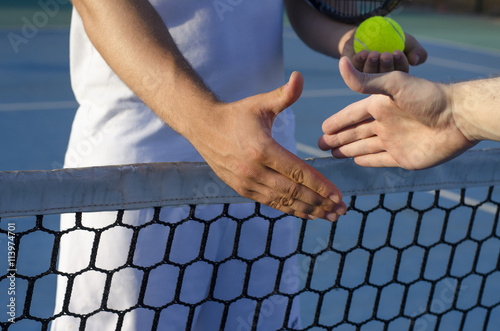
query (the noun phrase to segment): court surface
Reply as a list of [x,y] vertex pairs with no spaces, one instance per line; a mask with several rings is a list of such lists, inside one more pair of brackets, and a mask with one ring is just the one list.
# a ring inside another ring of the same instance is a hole
[[[13,47],[11,42],[13,33],[23,37],[21,27],[0,28],[0,154],[0,170],[19,170],[52,169],[61,168],[73,117],[77,107],[70,87],[68,50],[69,46],[69,30],[58,21],[57,27],[40,28],[30,39]],[[494,76],[500,73],[500,20],[479,18],[472,16],[431,15],[403,14],[395,15],[407,32],[418,37],[430,54],[426,64],[411,69],[412,74],[435,81],[450,82]],[[321,134],[321,123],[332,114],[349,104],[364,97],[349,90],[338,73],[338,61],[311,51],[298,38],[286,23],[284,33],[285,68],[287,77],[294,69],[299,71],[305,76],[305,87],[302,97],[293,107],[298,125],[296,131],[299,155],[304,158],[330,155],[317,149],[317,140]],[[499,145],[491,142],[478,144],[479,148]],[[433,24],[438,31],[429,28]],[[489,40],[481,39],[485,34]],[[464,21],[461,25],[456,21]]]
[[[20,27],[0,28],[0,171],[17,170],[54,169],[62,167],[63,158],[77,104],[70,88],[68,51],[69,43],[69,29],[59,25],[38,30],[26,43],[20,44],[16,52],[9,40],[9,33],[21,33]],[[451,82],[496,76],[500,74],[500,26],[499,20],[465,16],[446,15],[442,19],[436,14],[427,15],[403,12],[395,16],[407,31],[417,37],[430,53],[426,64],[410,70],[412,74],[435,81]],[[331,115],[351,103],[365,97],[349,91],[338,73],[338,61],[313,52],[300,41],[289,26],[285,23],[284,32],[285,67],[287,76],[294,70],[301,71],[305,78],[305,88],[301,99],[293,106],[297,124],[296,134],[299,154],[303,158],[329,156],[317,148],[317,141],[321,134],[321,123]],[[476,36],[491,35],[498,42],[486,47],[485,42]],[[499,147],[498,143],[482,142],[475,148]],[[41,303],[38,308],[49,314],[52,309],[49,303]],[[51,297],[54,284],[46,286],[47,300]],[[318,237],[327,223],[318,223]],[[440,24],[448,24],[446,29],[436,32]],[[421,200],[424,205],[428,195],[421,194]],[[454,193],[450,192],[450,200],[456,200]],[[492,215],[485,209],[485,215]],[[37,262],[24,261],[28,264]]]

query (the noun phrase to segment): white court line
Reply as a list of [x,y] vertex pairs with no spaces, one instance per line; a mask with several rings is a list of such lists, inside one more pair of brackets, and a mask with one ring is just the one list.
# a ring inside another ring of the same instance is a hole
[[323,151],[318,148],[313,147],[302,143],[297,142],[297,150],[308,155],[312,157],[331,157],[332,155],[328,152]]
[[75,101],[54,101],[52,102],[36,102],[16,103],[12,103],[0,104],[0,112],[5,111],[21,111],[44,110],[69,109],[77,108],[80,105]]
[[478,54],[491,56],[500,57],[500,52],[498,49],[475,45],[446,40],[439,39],[426,36],[418,36],[414,36],[420,43],[430,44],[434,46],[442,47],[451,48],[461,51],[465,51]]
[[[440,190],[440,197],[459,203],[461,202],[461,195],[447,190]],[[489,203],[484,203],[486,204],[481,205],[478,209],[484,212],[489,213],[493,215],[496,215],[497,210],[497,206],[493,204]],[[464,203],[471,206],[475,206],[480,205],[481,201],[471,198],[467,197],[464,197]],[[433,191],[429,192],[426,192],[433,195],[436,193]]]
[[[413,35],[420,43],[429,44],[433,46],[448,48],[451,48],[462,51],[466,51],[479,54],[494,56],[500,56],[500,52],[498,49],[475,45],[471,44],[452,41],[421,35]],[[283,37],[287,39],[301,40],[297,35],[291,26],[285,26],[283,33]]]
[[332,89],[327,89],[307,90],[302,92],[301,98],[309,98],[330,97],[340,97],[347,96],[360,95],[360,94],[353,91],[348,88],[334,88]]
[[446,68],[474,73],[489,75],[496,72],[500,73],[500,68],[495,68],[479,65],[457,61],[449,59],[445,59],[436,57],[429,56],[426,63]]
[[[429,56],[426,63],[446,68],[479,74],[490,75],[493,73],[500,73],[500,68],[496,68],[459,61],[454,60],[447,58],[442,58]],[[473,52],[480,54],[484,54],[494,56],[500,56],[500,52],[491,49],[478,47],[466,44],[443,41],[426,37],[423,37],[418,40],[431,44],[434,46],[438,46]],[[300,39],[291,28],[284,30],[283,37],[289,39]],[[324,94],[318,97],[333,96],[346,96],[343,94],[338,95],[334,94],[330,95]]]

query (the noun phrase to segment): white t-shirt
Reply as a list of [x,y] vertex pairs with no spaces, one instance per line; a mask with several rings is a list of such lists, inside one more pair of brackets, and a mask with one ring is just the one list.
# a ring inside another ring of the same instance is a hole
[[[151,0],[159,12],[180,50],[212,91],[224,101],[230,102],[260,93],[272,91],[284,83],[282,47],[282,23],[283,7],[282,0],[221,0],[217,1],[197,0]],[[72,21],[70,50],[72,85],[77,100],[81,106],[75,118],[64,167],[74,167],[145,162],[201,161],[200,156],[186,139],[172,130],[141,102],[109,67],[91,43],[86,34],[80,17],[75,13]],[[291,151],[295,152],[294,131],[294,117],[289,109],[275,120],[273,135],[278,142]]]
[[[284,83],[282,48],[283,0],[150,0],[164,21],[180,50],[209,87],[224,101],[234,101],[259,93],[271,91]],[[109,67],[88,39],[78,13],[74,10],[71,29],[71,72],[73,89],[80,106],[74,121],[65,162],[65,167],[72,167],[153,162],[202,161],[201,157],[188,141],[171,129],[143,104]],[[130,226],[113,225],[100,235],[95,267],[107,270],[120,270],[112,274],[110,293],[105,304],[107,308],[127,312],[123,318],[122,331],[150,330],[156,312],[143,308],[134,308],[145,277],[143,270],[126,265],[133,235],[132,226],[136,229],[152,219],[153,210],[126,211],[122,222]],[[93,232],[78,230],[64,234],[61,239],[58,270],[63,273],[80,273],[72,282],[71,293],[66,292],[70,277],[58,276],[55,315],[59,315],[65,308],[70,313],[89,315],[85,330],[114,331],[119,320],[117,314],[101,311],[106,274],[88,269],[95,236]],[[296,232],[297,220],[285,217],[276,222],[270,242],[271,251],[275,256],[288,257],[281,268],[277,259],[263,257],[253,264],[247,294],[257,296],[274,289],[275,282],[279,282],[279,293],[291,294],[298,290],[299,279],[296,258],[290,255],[297,247]],[[179,274],[178,267],[163,263],[149,272],[143,303],[153,307],[163,307],[171,298]],[[143,267],[156,266],[159,251],[164,252],[169,230],[167,225],[158,224],[141,229],[133,256],[133,265]],[[284,296],[274,295],[263,301],[258,330],[270,330],[282,327],[285,312],[289,309],[288,326],[297,328],[300,324],[298,298],[293,299],[293,307]],[[263,253],[270,230],[269,221],[256,217],[244,223],[237,253],[244,258],[256,258]],[[214,271],[204,263],[194,263],[185,273],[179,300],[186,302],[199,302],[208,292]],[[233,250],[235,222],[223,217],[210,227],[209,238],[217,238],[206,248],[205,256],[215,261],[227,258]],[[237,259],[228,262],[217,272],[215,297],[231,298],[248,271],[244,263]],[[176,261],[190,261],[193,255],[191,238],[200,235],[200,222],[189,222],[176,229],[169,257]],[[226,319],[227,330],[250,330],[256,303],[244,298],[231,304]],[[221,304],[210,302],[197,308],[192,317],[192,330],[218,330],[222,312]],[[190,311],[181,304],[174,304],[160,312],[158,330],[184,330]],[[277,117],[272,134],[278,142],[291,151],[295,151],[293,114],[289,109]],[[82,224],[88,228],[101,229],[114,223],[117,214],[95,213],[82,215]],[[82,321],[65,313],[52,323],[51,331],[77,330]],[[163,208],[160,220],[181,220],[189,214],[189,207]],[[208,206],[197,211],[197,218],[211,218],[221,213],[223,206]],[[252,214],[253,204],[231,205],[231,215],[243,217]],[[71,229],[75,223],[74,215],[62,215],[61,229]],[[261,207],[264,214],[277,214],[269,208]],[[281,269],[281,277],[272,274]]]

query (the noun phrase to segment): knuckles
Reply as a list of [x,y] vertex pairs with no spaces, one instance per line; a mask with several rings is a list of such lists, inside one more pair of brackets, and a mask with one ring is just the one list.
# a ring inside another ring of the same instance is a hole
[[267,205],[272,208],[278,210],[282,211],[286,213],[290,213],[294,209],[290,207],[294,204],[294,200],[288,197],[283,197],[277,200],[268,201]]
[[282,197],[281,199],[285,199],[284,198],[293,200],[299,198],[300,194],[300,186],[296,184],[289,186],[288,190],[287,194],[288,193],[286,197]]
[[291,207],[294,203],[294,199],[292,197],[282,196],[279,200],[279,204],[284,207]]
[[303,184],[304,183],[305,173],[304,175],[304,170],[299,168],[295,168],[291,170],[290,177],[293,181],[299,184]]

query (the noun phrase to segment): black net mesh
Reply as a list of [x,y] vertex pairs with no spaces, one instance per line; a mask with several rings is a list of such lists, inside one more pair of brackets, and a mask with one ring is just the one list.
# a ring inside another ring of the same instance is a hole
[[[137,330],[154,330],[174,316],[168,313],[173,306],[184,314],[182,318],[186,330],[195,329],[194,321],[200,309],[209,305],[216,307],[218,325],[205,326],[205,330],[260,330],[263,319],[280,311],[279,324],[274,329],[291,330],[497,330],[500,323],[500,188],[491,188],[351,197],[348,214],[336,223],[302,220],[264,211],[260,204],[255,204],[251,213],[242,218],[235,217],[231,205],[220,205],[220,215],[212,215],[210,219],[200,219],[204,206],[190,206],[187,213],[177,220],[163,220],[161,208],[154,208],[153,217],[134,227],[123,220],[127,211],[116,212],[114,223],[99,227],[89,227],[84,221],[87,214],[77,213],[71,226],[60,228],[58,217],[51,216],[21,219],[1,219],[2,246],[11,248],[1,263],[5,272],[0,278],[0,290],[4,293],[0,321],[3,330],[48,330],[52,321],[63,317],[77,320],[80,330],[88,329],[94,315],[109,313],[117,330],[121,330],[130,312],[141,311],[150,316],[150,324],[139,326]],[[93,239],[88,265],[75,272],[60,271],[57,264],[61,240],[74,232],[90,233]],[[71,307],[73,288],[81,275],[90,272],[102,275],[102,298],[98,307],[89,308],[85,313],[77,313]],[[99,246],[106,234],[119,227],[130,232],[130,246],[121,263],[112,269],[101,267],[99,261]],[[110,303],[116,288],[113,280],[116,275],[131,270],[140,274],[140,287],[133,304],[121,309]],[[141,233],[146,229],[166,229],[158,235],[165,240],[158,244],[156,263],[146,266],[138,264],[134,258],[141,245]],[[163,302],[153,302],[147,298],[152,275],[160,268],[175,268],[177,276]],[[216,259],[210,258],[206,248],[222,238],[213,238],[210,229],[220,221],[231,225],[232,250]],[[245,236],[245,225],[256,218],[266,224],[267,232],[262,238],[249,236],[255,245],[262,245],[262,252],[255,256],[241,256],[238,248]],[[183,283],[190,281],[192,266],[203,264],[211,275],[207,290],[194,299],[183,297]],[[298,235],[294,252],[278,253],[272,239],[280,234],[280,223],[294,222]],[[276,266],[268,270],[268,277],[272,285],[259,291],[249,289],[257,266],[270,258]],[[170,252],[174,241],[187,239],[196,251],[188,261],[180,261]],[[227,320],[234,306],[242,303],[251,306],[251,314],[239,318],[237,328],[227,326]],[[61,311],[54,313],[54,295],[57,276],[65,279],[65,294]],[[218,274],[232,265],[239,265],[233,273],[244,270],[238,282],[234,283],[218,280]],[[288,318],[300,299],[300,322]],[[186,223],[196,224],[198,233],[181,234]],[[283,282],[295,282],[295,292],[283,291]],[[220,295],[218,289],[222,286],[232,287],[231,295]],[[297,259],[296,267],[283,271],[292,257]]]

